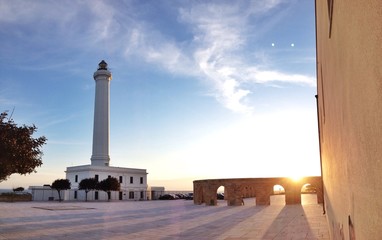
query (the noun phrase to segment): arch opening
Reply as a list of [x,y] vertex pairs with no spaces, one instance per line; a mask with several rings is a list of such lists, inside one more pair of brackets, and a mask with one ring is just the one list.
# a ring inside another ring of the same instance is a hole
[[255,188],[249,184],[248,185],[244,185],[242,189],[242,205],[256,206],[256,199]]
[[316,204],[318,203],[317,196],[317,188],[313,185],[309,183],[305,183],[301,188],[301,205],[305,205]]
[[226,197],[225,196],[226,192],[225,190],[225,186],[221,185],[223,186],[218,187],[216,193],[217,205],[227,205]]
[[285,195],[285,190],[283,186],[278,184],[277,184],[273,186],[273,193],[270,198],[270,205],[284,205],[286,204]]

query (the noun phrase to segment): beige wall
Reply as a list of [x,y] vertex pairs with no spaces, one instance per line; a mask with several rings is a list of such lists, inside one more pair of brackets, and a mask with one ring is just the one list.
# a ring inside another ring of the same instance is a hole
[[356,239],[382,239],[382,90],[382,0],[334,0],[333,8],[331,37],[329,38],[328,0],[316,0],[317,34],[317,60],[318,94],[321,153],[322,159],[326,209],[332,239],[351,239],[352,231],[349,225],[349,216],[353,225]]

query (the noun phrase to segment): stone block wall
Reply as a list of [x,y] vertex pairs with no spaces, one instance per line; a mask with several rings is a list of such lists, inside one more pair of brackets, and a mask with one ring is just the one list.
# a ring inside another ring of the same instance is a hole
[[275,185],[281,185],[285,190],[285,194],[286,204],[301,204],[301,190],[304,185],[308,183],[317,188],[317,199],[318,203],[323,203],[322,186],[322,181],[321,177],[304,177],[297,181],[287,178],[249,178],[227,179],[219,179],[197,180],[193,182],[194,186],[194,203],[196,204],[217,205],[217,191],[220,186],[224,186],[225,190],[225,199],[229,206],[242,206],[243,198],[256,197],[256,205],[270,205],[270,196],[273,195],[273,189]]
[[317,90],[322,168],[322,175],[325,188],[325,203],[330,234],[332,239],[382,239],[382,176],[382,82],[382,0],[316,0],[317,69]]

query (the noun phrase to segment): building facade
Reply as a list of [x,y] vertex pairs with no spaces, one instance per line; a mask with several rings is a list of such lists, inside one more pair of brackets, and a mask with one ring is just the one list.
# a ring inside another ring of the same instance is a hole
[[325,206],[331,237],[333,239],[382,239],[382,164],[382,32],[382,1],[378,0],[316,0],[317,68],[317,97],[319,121],[320,147]]
[[[147,193],[147,173],[145,169],[126,168],[105,166],[83,165],[85,166],[80,166],[68,167],[66,171],[66,177],[71,183],[71,189],[68,194],[65,195],[68,200],[75,200],[84,201],[86,198],[85,191],[77,189],[82,179],[89,178],[94,178],[101,181],[109,177],[115,177],[119,182],[121,187],[119,192],[112,192],[111,196],[111,200],[147,200],[149,197]],[[98,191],[90,191],[87,195],[87,200],[107,200],[107,196],[106,192]]]
[[[31,191],[32,195],[32,201],[51,201],[58,200],[59,198],[59,196],[57,190],[53,189],[49,186],[45,185],[46,186],[30,186],[29,189]],[[61,191],[61,198],[64,199],[69,197],[64,197],[70,192],[66,191]]]

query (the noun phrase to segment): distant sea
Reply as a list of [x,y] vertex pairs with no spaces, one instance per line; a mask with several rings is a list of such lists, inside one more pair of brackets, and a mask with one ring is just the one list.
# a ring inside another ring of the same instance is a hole
[[10,189],[0,189],[0,193],[8,192],[12,192],[14,190]]
[[[13,189],[0,189],[0,194],[3,193],[9,192],[13,192]],[[23,193],[24,192],[28,192],[30,193],[32,192],[28,189],[24,189]]]

